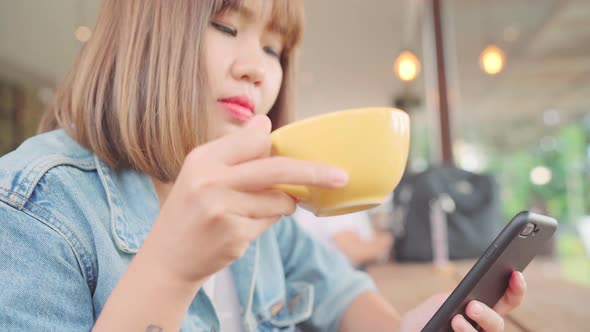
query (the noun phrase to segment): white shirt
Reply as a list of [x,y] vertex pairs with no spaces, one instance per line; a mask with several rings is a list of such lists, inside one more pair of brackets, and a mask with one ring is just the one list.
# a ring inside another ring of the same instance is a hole
[[240,306],[234,281],[229,266],[212,275],[204,284],[203,289],[212,301],[220,322],[220,331],[225,332],[241,332],[243,331],[241,323]]

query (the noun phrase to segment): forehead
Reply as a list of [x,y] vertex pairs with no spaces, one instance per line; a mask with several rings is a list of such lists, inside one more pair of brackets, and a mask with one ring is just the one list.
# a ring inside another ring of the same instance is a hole
[[229,11],[234,11],[240,14],[244,19],[254,21],[263,20],[268,30],[281,34],[286,42],[288,46],[294,46],[300,42],[303,22],[303,5],[302,0],[223,0],[220,7],[216,9],[216,14]]

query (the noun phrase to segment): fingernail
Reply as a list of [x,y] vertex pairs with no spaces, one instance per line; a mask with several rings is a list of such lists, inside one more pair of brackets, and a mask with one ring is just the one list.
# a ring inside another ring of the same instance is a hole
[[482,307],[480,303],[475,302],[472,304],[471,315],[472,316],[476,317],[480,315],[482,311]]
[[347,184],[349,180],[349,176],[347,172],[341,169],[336,168],[332,168],[329,173],[330,181],[335,185],[339,186],[343,186]]

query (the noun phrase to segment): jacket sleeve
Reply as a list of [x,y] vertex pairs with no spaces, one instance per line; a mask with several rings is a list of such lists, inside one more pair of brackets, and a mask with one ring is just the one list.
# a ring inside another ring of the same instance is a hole
[[355,298],[366,291],[375,290],[375,286],[371,278],[363,272],[354,269],[340,252],[311,236],[292,218],[285,218],[276,225],[276,233],[287,281],[291,282],[304,281],[312,284],[314,289],[312,316],[304,325],[306,329],[317,331],[337,331],[344,312]]
[[92,298],[90,289],[80,267],[78,256],[71,244],[61,231],[24,211],[16,210],[0,201],[0,331],[89,331],[94,323]]

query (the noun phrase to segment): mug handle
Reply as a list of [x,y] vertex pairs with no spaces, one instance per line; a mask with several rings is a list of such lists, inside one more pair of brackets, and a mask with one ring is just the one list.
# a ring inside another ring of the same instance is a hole
[[300,200],[301,201],[306,201],[310,199],[311,193],[308,187],[301,185],[292,185],[280,184],[282,185],[277,185],[275,188],[284,192]]

